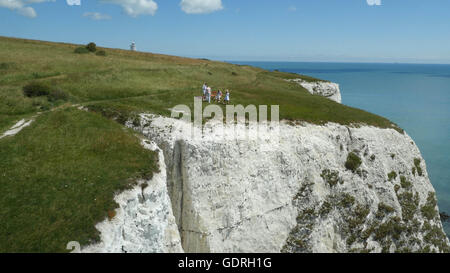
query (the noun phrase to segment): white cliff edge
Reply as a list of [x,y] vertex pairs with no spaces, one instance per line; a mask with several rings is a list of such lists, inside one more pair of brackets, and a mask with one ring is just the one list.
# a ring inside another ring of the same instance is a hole
[[318,95],[326,97],[331,100],[335,101],[342,104],[342,100],[339,85],[336,83],[320,81],[312,82],[305,81],[301,79],[293,79],[288,81],[294,82],[302,86],[303,87],[312,94],[314,95]]
[[[204,137],[191,137],[190,124],[183,121],[159,116],[142,114],[139,125],[126,124],[156,143],[164,153],[165,166],[144,191],[145,199],[141,199],[141,188],[120,194],[116,199],[120,206],[115,219],[98,224],[102,240],[100,244],[84,249],[89,252],[177,252],[183,250],[187,252],[317,252],[447,251],[450,244],[443,231],[434,194],[420,151],[409,136],[393,130],[364,126],[355,128],[329,123],[323,126],[307,124],[293,126],[283,123],[266,131],[263,139],[239,138],[223,141],[223,133],[234,133],[234,127],[206,126]],[[352,171],[345,166],[350,153],[354,153],[362,163]]]
[[[141,181],[132,189],[121,193],[115,197],[115,201],[119,204],[116,214],[111,220],[106,220],[97,224],[96,227],[100,232],[101,239],[100,243],[86,247],[80,252],[91,253],[177,253],[183,252],[178,231],[172,211],[166,185],[166,172],[163,153],[157,148],[156,144],[148,141],[143,141],[143,146],[148,150],[158,151],[160,167],[160,172],[154,174],[153,178],[149,181]],[[142,187],[145,183],[146,187]]]

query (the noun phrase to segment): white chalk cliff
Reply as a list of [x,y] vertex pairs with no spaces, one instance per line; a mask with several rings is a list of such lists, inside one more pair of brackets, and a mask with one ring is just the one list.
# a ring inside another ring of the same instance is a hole
[[321,81],[312,82],[306,81],[302,79],[293,79],[288,81],[294,82],[300,85],[306,89],[309,92],[314,95],[318,95],[326,97],[331,100],[335,101],[342,104],[342,100],[339,85],[336,83]]
[[101,241],[97,244],[83,248],[81,252],[96,253],[178,253],[183,251],[177,226],[174,219],[166,184],[166,170],[162,151],[158,149],[155,143],[148,141],[143,141],[143,146],[148,150],[158,151],[159,156],[160,172],[155,174],[150,181],[140,181],[134,189],[123,192],[116,196],[115,200],[119,205],[114,218],[97,224],[96,228],[100,231]]
[[436,203],[435,192],[429,180],[425,163],[418,148],[410,137],[393,129],[383,129],[365,126],[354,128],[331,123],[322,126],[309,124],[292,125],[283,123],[268,130],[261,139],[242,136],[224,140],[223,135],[236,133],[233,126],[222,127],[207,123],[202,137],[192,137],[189,124],[183,121],[164,117],[141,114],[139,126],[136,122],[127,124],[155,143],[162,151],[161,159],[162,173],[156,175],[144,192],[138,185],[135,190],[121,194],[116,199],[120,206],[116,219],[97,224],[103,242],[83,250],[89,252],[317,252],[382,252],[449,251],[449,242],[443,231]]

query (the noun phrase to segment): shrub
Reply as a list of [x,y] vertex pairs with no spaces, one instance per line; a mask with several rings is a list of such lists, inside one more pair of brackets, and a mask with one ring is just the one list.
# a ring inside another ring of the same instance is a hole
[[347,170],[351,170],[352,172],[356,172],[356,171],[360,166],[362,163],[361,159],[360,158],[356,153],[352,152],[348,154],[347,161],[346,160],[345,166]]
[[0,70],[6,70],[10,69],[13,65],[11,63],[7,63],[3,62],[4,63],[0,63]]
[[383,211],[385,213],[391,213],[395,211],[395,209],[393,207],[389,206],[384,203],[380,202],[382,203],[379,203],[378,208],[379,211]]
[[325,201],[322,205],[319,211],[319,213],[321,216],[325,216],[332,210],[332,206],[329,202]]
[[405,176],[401,176],[400,178],[401,182],[401,187],[405,189],[409,189],[412,185],[410,181],[407,180]]
[[420,165],[421,164],[421,160],[419,158],[415,158],[414,160],[414,164],[416,168],[418,175],[421,176],[423,175],[423,173],[422,169]]
[[141,125],[141,121],[139,117],[140,116],[135,115],[137,116],[132,117],[132,123],[134,127],[139,127]]
[[96,52],[97,48],[96,50],[96,44],[92,42],[90,43],[86,46],[86,49],[90,51],[91,52]]
[[330,186],[331,187],[333,187],[340,183],[342,184],[343,182],[341,178],[339,178],[339,172],[335,171],[332,171],[328,169],[324,170],[323,169],[321,176]]
[[419,200],[419,195],[418,193],[414,194],[413,193],[409,191],[410,192],[406,192],[399,194],[397,192],[397,198],[402,210],[402,216],[403,220],[407,222],[413,220],[414,217],[419,208],[420,198]]
[[49,105],[47,104],[43,104],[45,105],[41,105],[39,108],[40,111],[49,111],[51,109]]
[[395,180],[397,176],[397,173],[394,171],[392,171],[392,172],[388,174],[388,177],[389,181]]
[[48,96],[48,100],[51,101],[56,101],[61,100],[65,101],[69,98],[68,97],[67,93],[66,93],[60,89],[56,89],[51,91],[50,92]]
[[422,215],[426,217],[429,220],[431,220],[437,217],[438,213],[436,209],[437,203],[435,196],[435,194],[431,192],[429,192],[426,203],[421,209]]
[[397,217],[393,217],[379,226],[375,231],[374,238],[374,240],[379,241],[383,241],[387,238],[391,237],[397,240],[398,240],[400,236],[403,232],[405,228],[403,224],[402,226],[401,219]]
[[74,53],[79,54],[86,54],[90,52],[87,48],[83,47],[79,47],[75,49],[74,52]]
[[355,199],[354,197],[347,193],[344,193],[342,196],[342,198],[339,203],[342,207],[350,207],[354,205],[356,200]]
[[116,215],[116,211],[114,210],[108,210],[108,218],[110,222]]
[[103,50],[99,50],[101,51],[97,51],[96,54],[98,56],[106,56],[106,52]]
[[47,96],[50,92],[50,87],[46,84],[38,82],[33,82],[23,87],[23,91],[25,96],[30,97]]
[[143,191],[149,186],[147,182],[143,182],[145,183],[141,184],[141,190]]

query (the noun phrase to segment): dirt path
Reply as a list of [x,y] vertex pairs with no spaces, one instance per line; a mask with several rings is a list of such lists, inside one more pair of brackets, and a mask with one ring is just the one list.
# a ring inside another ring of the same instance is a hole
[[112,99],[96,100],[83,102],[76,104],[66,103],[50,109],[50,110],[43,112],[39,112],[35,115],[30,118],[26,118],[22,119],[5,132],[0,135],[0,139],[2,139],[9,136],[13,136],[19,133],[23,129],[28,126],[32,124],[37,116],[43,113],[47,112],[51,112],[69,107],[78,107],[78,109],[83,110],[85,105],[99,103],[104,102],[119,101],[129,99],[141,98],[152,97],[157,96],[162,94],[163,92],[154,94],[135,96],[126,97],[122,98]]
[[110,99],[95,100],[83,102],[82,102],[77,105],[84,105],[96,103],[107,102],[119,101],[129,99],[144,98],[149,97],[153,97],[161,95],[165,93],[166,92],[173,92],[171,91],[162,91],[162,92],[154,94],[145,95],[133,96],[120,98]]

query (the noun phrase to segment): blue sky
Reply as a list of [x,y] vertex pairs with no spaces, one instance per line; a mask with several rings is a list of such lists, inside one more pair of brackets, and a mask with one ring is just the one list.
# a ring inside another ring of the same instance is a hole
[[80,5],[68,5],[67,2],[76,2],[80,0],[0,0],[0,35],[5,36],[84,44],[93,41],[102,46],[127,49],[131,41],[135,41],[139,50],[174,55],[222,60],[303,61],[450,63],[450,1],[444,0],[247,0],[82,0]]

